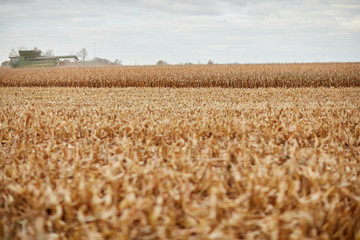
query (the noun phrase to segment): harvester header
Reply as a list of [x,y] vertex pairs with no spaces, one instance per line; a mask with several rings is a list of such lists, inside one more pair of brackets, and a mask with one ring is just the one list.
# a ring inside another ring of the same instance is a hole
[[12,57],[8,57],[10,58],[10,63],[11,67],[15,68],[22,67],[49,67],[58,66],[60,58],[61,59],[70,58],[78,60],[78,57],[74,55],[56,56],[41,56],[41,51],[39,50],[20,50],[19,52],[19,56]]

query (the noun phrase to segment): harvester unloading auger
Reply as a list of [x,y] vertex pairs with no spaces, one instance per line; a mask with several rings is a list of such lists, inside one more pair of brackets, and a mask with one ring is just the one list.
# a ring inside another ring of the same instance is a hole
[[60,59],[71,58],[78,60],[78,57],[74,55],[56,56],[41,56],[41,51],[37,50],[20,50],[19,52],[19,56],[12,57],[8,57],[10,58],[10,63],[11,67],[15,68],[22,67],[51,67],[56,66],[60,63],[59,62]]

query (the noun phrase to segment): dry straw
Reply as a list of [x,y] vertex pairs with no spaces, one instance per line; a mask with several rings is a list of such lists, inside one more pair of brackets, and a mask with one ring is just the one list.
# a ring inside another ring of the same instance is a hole
[[[360,92],[359,88],[241,89],[211,88],[207,89],[133,88],[114,89],[64,88],[0,88],[0,238],[5,239],[360,239]],[[71,74],[73,67],[50,70],[58,84],[69,84],[66,74],[62,80],[54,73],[63,72]],[[17,83],[33,85],[34,81],[26,77]],[[32,70],[20,70],[13,73],[17,77]],[[110,72],[106,67],[94,71],[99,73]],[[10,73],[6,73],[2,83],[10,80]],[[35,82],[43,84],[39,73]],[[126,67],[115,71],[130,71]],[[84,73],[95,69],[83,68]],[[140,75],[144,74],[145,68],[140,68]],[[53,80],[49,79],[46,84],[51,85]],[[156,71],[168,71],[163,67]]]

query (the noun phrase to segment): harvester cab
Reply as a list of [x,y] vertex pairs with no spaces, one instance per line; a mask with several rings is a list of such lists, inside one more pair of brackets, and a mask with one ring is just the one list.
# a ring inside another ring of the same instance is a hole
[[60,58],[61,59],[70,58],[78,60],[78,57],[74,55],[58,56],[41,56],[41,51],[37,50],[20,50],[19,52],[19,56],[9,57],[10,59],[10,63],[11,67],[15,68],[22,67],[49,67],[58,66]]

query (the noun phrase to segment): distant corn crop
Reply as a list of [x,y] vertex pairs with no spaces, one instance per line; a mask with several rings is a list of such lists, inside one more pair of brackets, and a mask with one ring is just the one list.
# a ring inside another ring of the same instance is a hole
[[112,67],[62,67],[54,68],[18,69],[0,68],[0,86],[5,87],[90,87],[215,87],[238,88],[297,87],[360,87],[360,63],[313,63],[311,64],[241,64],[219,65],[186,65],[164,66],[134,66]]

